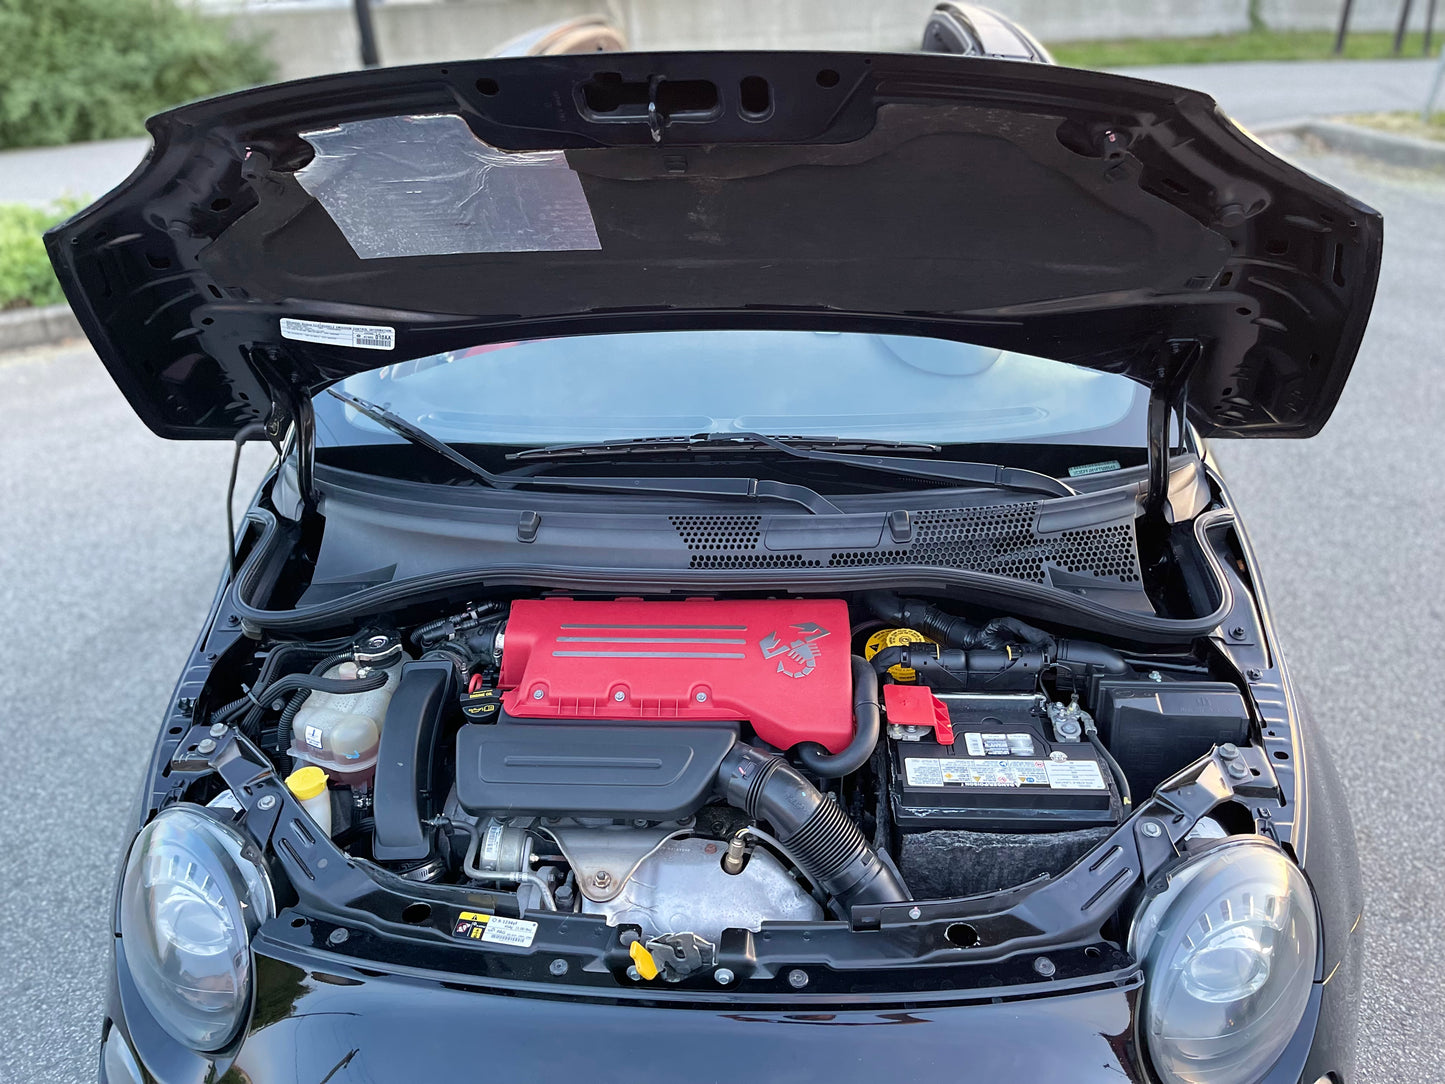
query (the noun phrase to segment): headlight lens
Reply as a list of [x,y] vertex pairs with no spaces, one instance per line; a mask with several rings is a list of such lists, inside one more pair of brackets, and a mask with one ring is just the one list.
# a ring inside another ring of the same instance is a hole
[[1262,1075],[1279,1057],[1302,1019],[1311,992],[1317,949],[1317,920],[1313,895],[1301,871],[1276,846],[1259,837],[1239,837],[1183,862],[1141,904],[1130,932],[1130,951],[1144,966],[1146,978],[1140,1027],[1157,1075],[1167,1084],[1247,1084]]
[[141,831],[131,851],[122,885],[120,923],[125,954],[134,982],[154,1017],[173,1037],[196,1050],[209,1051],[224,1047],[238,1032],[248,1007],[251,965],[250,938],[255,929],[274,914],[274,894],[254,844],[195,805],[179,804],[166,808]]

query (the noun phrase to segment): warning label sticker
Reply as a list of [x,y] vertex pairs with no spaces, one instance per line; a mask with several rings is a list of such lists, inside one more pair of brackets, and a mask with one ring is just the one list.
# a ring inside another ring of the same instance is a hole
[[487,830],[482,849],[482,861],[489,866],[495,866],[500,858],[500,849],[504,834],[504,827],[498,823],[492,823]]
[[1097,763],[1083,760],[1073,761],[1051,761],[1045,763],[1050,786],[1057,789],[1073,789],[1104,790],[1106,786],[1099,767]]
[[963,737],[966,750],[970,757],[995,756],[1034,757],[1035,751],[1032,736],[1027,733],[994,733],[966,732]]
[[905,772],[908,784],[917,787],[1026,787],[1031,786],[1079,790],[1103,790],[1107,788],[1097,764],[1090,761],[996,760],[933,758],[905,758]]
[[395,349],[395,328],[387,326],[363,325],[302,320],[291,318],[282,318],[279,323],[282,337],[291,340],[357,348],[389,351]]
[[538,927],[536,922],[482,913],[461,911],[454,930],[454,936],[461,938],[524,948],[531,947]]

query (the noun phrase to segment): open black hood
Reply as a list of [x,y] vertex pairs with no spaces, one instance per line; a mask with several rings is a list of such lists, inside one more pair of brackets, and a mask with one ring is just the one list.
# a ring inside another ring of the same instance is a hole
[[1355,357],[1375,291],[1383,228],[1378,213],[1279,159],[1234,127],[1204,94],[1077,69],[919,54],[685,53],[525,58],[375,70],[268,87],[183,107],[150,120],[155,149],[128,182],[46,236],[51,256],[71,304],[110,372],[146,425],[165,438],[225,438],[257,420],[279,434],[324,386],[357,371],[450,349],[536,336],[710,326],[846,329],[958,338],[1127,374],[1178,400],[1206,435],[1311,436],[1330,416]]

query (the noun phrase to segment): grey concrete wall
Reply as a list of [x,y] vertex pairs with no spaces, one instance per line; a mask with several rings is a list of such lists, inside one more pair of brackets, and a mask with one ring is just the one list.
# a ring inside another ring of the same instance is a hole
[[[917,48],[932,0],[448,0],[433,3],[377,4],[374,14],[383,63],[402,64],[477,57],[525,30],[581,14],[604,11],[623,27],[635,49],[799,48],[894,50]],[[1102,38],[1201,35],[1247,30],[1249,0],[993,0],[991,6],[1017,19],[1046,42]],[[266,38],[282,78],[295,78],[355,68],[358,49],[350,6],[341,8],[244,11],[236,20],[239,30]],[[1265,0],[1301,8],[1314,3],[1327,25],[1334,0]]]
[[[621,23],[621,10],[603,0],[441,0],[435,3],[375,4],[374,21],[382,62],[390,66],[484,56],[502,43],[531,28],[586,14],[605,12]],[[292,79],[358,68],[359,47],[353,14],[349,3],[346,7],[265,9],[249,9],[233,17],[237,33],[261,36],[278,68],[278,79]]]
[[[605,12],[624,29],[635,49],[801,48],[895,50],[916,48],[933,0],[435,0],[429,3],[376,3],[375,20],[383,63],[404,64],[479,57],[528,29],[584,14]],[[1192,36],[1240,32],[1248,29],[1250,0],[984,0],[989,5],[1021,22],[1045,42],[1110,38]],[[359,49],[350,5],[342,7],[243,10],[236,20],[239,30],[263,36],[283,78],[295,78],[355,68]],[[1259,12],[1267,26],[1283,29],[1334,29],[1340,0],[1259,0]],[[1400,0],[1356,0],[1352,28],[1362,30],[1393,28]],[[1423,26],[1425,2],[1416,2],[1412,26]]]
[[[1260,0],[1262,18],[1269,27],[1279,29],[1333,29],[1337,27],[1341,3],[1318,0]],[[1351,14],[1350,29],[1355,30],[1394,30],[1402,0],[1355,0]],[[1410,25],[1412,29],[1423,29],[1427,3],[1423,0],[1416,0],[1412,7]]]

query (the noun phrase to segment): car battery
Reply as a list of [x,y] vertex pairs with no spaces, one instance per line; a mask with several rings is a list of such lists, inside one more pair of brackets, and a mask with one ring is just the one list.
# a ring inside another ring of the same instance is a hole
[[[890,685],[884,689],[889,715],[891,804],[896,823],[903,832],[953,828],[1000,831],[1057,831],[1120,823],[1124,812],[1118,789],[1106,763],[1089,741],[1054,741],[1044,697],[1035,695],[947,694],[932,696],[916,685],[906,694],[889,695]],[[919,692],[929,697],[937,719],[926,723],[917,705]]]

